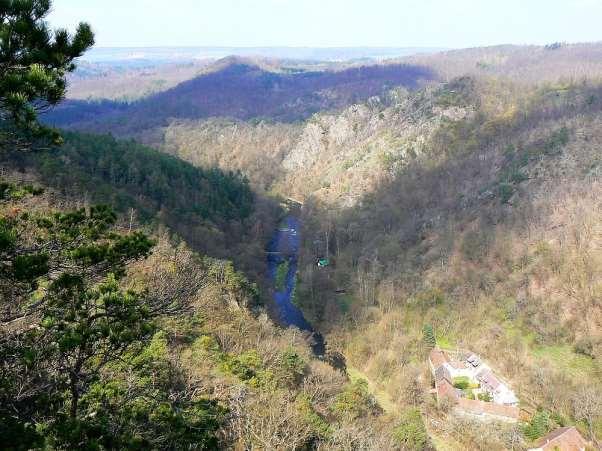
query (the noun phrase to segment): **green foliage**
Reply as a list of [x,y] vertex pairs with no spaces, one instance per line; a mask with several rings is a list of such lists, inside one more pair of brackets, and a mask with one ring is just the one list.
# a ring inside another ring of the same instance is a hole
[[16,440],[10,444],[27,447],[42,443],[51,448],[78,448],[83,436],[91,448],[95,448],[97,429],[81,411],[80,400],[100,378],[103,369],[149,339],[154,329],[153,319],[161,312],[161,303],[150,304],[143,293],[122,290],[117,280],[128,262],[145,257],[153,246],[153,241],[139,232],[123,235],[111,231],[117,216],[108,207],[97,206],[92,208],[49,214],[33,214],[27,211],[17,217],[0,218],[0,292],[3,322],[24,318],[31,326],[11,332],[1,330],[0,351],[2,365],[0,373],[0,419],[2,436]]
[[425,324],[422,331],[423,333],[423,340],[428,347],[432,349],[436,346],[436,339],[432,324]]
[[328,422],[319,414],[316,411],[313,407],[309,396],[305,394],[299,394],[296,399],[296,406],[306,424],[310,426],[313,435],[320,439],[328,438],[332,434],[332,429]]
[[306,363],[300,355],[292,348],[287,348],[281,355],[278,360],[278,363],[276,376],[281,384],[291,387],[299,385],[302,381],[306,370]]
[[523,433],[528,439],[533,441],[543,436],[550,431],[553,426],[551,422],[550,415],[548,411],[544,410],[538,410],[534,415],[531,420],[528,424],[524,426]]
[[493,400],[493,399],[492,395],[488,392],[482,392],[484,393],[479,393],[477,396],[479,400],[486,402],[492,402]]
[[332,409],[334,413],[341,417],[352,419],[364,416],[372,412],[375,406],[375,402],[369,391],[367,382],[363,379],[358,379],[347,385],[344,391],[337,395]]
[[462,377],[457,377],[453,378],[453,386],[456,388],[464,390],[470,388],[471,384],[470,380],[465,376],[460,376]]
[[81,401],[82,416],[87,420],[68,423],[72,431],[56,431],[57,444],[70,444],[84,439],[90,449],[98,447],[105,449],[187,449],[193,446],[198,449],[215,449],[217,445],[216,431],[223,422],[226,411],[217,402],[202,398],[192,398],[187,395],[170,398],[170,389],[181,382],[182,375],[169,359],[167,339],[164,333],[158,332],[142,352],[111,366],[112,378],[95,382]]
[[238,355],[221,354],[221,368],[224,372],[232,374],[253,387],[269,387],[273,386],[274,377],[272,373],[264,369],[262,360],[256,350],[252,349],[244,352]]
[[277,267],[276,272],[275,283],[275,287],[277,291],[282,291],[286,289],[286,283],[287,277],[289,270],[289,264],[288,260],[283,260]]
[[[60,149],[33,156],[31,162],[41,174],[45,182],[61,188],[69,186],[92,194],[96,200],[110,203],[119,211],[146,206],[139,211],[145,218],[150,219],[163,209],[168,210],[176,218],[184,219],[190,216],[218,222],[222,220],[241,220],[247,218],[253,210],[254,197],[245,177],[239,173],[225,172],[215,168],[207,170],[195,167],[177,158],[161,153],[132,141],[119,141],[110,136],[64,133],[65,143]],[[141,196],[145,199],[144,204],[136,200]]]
[[408,450],[423,450],[427,448],[428,442],[428,435],[420,411],[414,408],[404,411],[401,417],[400,422],[393,432],[393,436],[398,445]]
[[51,0],[8,0],[0,3],[0,57],[2,69],[0,80],[0,117],[3,123],[0,143],[6,144],[13,133],[5,127],[9,121],[22,134],[28,132],[38,136],[50,131],[38,123],[37,117],[38,112],[59,103],[63,99],[66,89],[65,74],[75,69],[73,61],[94,44],[94,37],[89,25],[80,23],[74,35],[70,35],[66,29],[51,31],[45,20],[51,9]]
[[40,195],[44,192],[43,188],[34,186],[30,184],[26,184],[18,186],[16,184],[10,183],[4,181],[0,181],[0,201],[5,200],[18,200],[23,198],[29,195],[35,196]]
[[14,278],[20,282],[25,282],[34,280],[43,275],[47,274],[49,270],[49,255],[45,253],[33,253],[28,255],[16,255],[12,263],[12,267]]

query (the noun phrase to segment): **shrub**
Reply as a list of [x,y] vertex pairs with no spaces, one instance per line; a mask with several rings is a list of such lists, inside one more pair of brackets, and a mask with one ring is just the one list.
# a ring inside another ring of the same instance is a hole
[[278,379],[286,385],[291,386],[297,385],[302,381],[305,372],[306,364],[302,357],[292,348],[288,348],[280,357],[278,363]]
[[308,395],[304,394],[299,394],[296,399],[296,406],[303,419],[310,428],[314,435],[319,438],[328,438],[332,432],[330,426],[326,420],[316,412]]
[[399,425],[393,430],[393,438],[403,449],[412,450],[422,450],[427,448],[428,442],[428,436],[420,411],[414,408],[415,409],[409,409],[403,413]]
[[541,437],[547,433],[551,429],[551,425],[549,412],[542,410],[538,410],[533,417],[529,423],[525,426],[523,430],[524,434],[527,438],[531,440],[535,440]]
[[498,196],[500,199],[501,203],[505,204],[508,203],[511,198],[515,192],[515,186],[509,183],[501,183],[498,187]]
[[492,402],[493,399],[490,393],[486,392],[484,392],[478,394],[478,399],[485,402]]
[[255,377],[257,373],[261,368],[262,364],[261,359],[256,350],[250,350],[236,356],[232,356],[226,355],[222,364],[222,368],[224,371],[232,374],[244,381],[248,381]]
[[574,345],[574,350],[576,353],[584,355],[589,357],[594,358],[594,344],[593,340],[589,337],[585,337],[578,340]]
[[363,416],[371,412],[375,405],[375,402],[368,389],[368,385],[366,381],[362,379],[358,379],[350,384],[348,384],[344,391],[337,395],[332,410],[340,416],[343,417],[349,417],[353,419]]
[[470,388],[471,384],[469,379],[465,376],[460,376],[462,377],[457,377],[453,379],[453,386],[456,388],[463,390]]

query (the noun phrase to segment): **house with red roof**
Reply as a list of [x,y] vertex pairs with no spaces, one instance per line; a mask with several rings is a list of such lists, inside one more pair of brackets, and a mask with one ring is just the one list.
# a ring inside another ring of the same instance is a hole
[[[463,361],[438,348],[434,348],[429,355],[429,364],[435,383],[435,393],[440,404],[445,399],[452,404],[455,413],[467,415],[484,420],[496,420],[516,423],[519,418],[520,411],[517,405],[518,401],[511,390],[500,379],[495,376],[489,367],[483,364],[477,356],[470,354],[471,361]],[[491,402],[475,398],[474,394],[470,398],[467,391],[454,387],[454,379],[458,377],[466,377],[478,386],[477,393],[489,393]]]
[[535,448],[528,449],[530,451],[585,451],[588,444],[575,427],[562,427],[551,432],[538,441]]

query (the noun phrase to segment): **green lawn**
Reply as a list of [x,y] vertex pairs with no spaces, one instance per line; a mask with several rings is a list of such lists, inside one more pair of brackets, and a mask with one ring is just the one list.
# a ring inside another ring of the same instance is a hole
[[557,346],[537,346],[533,348],[533,354],[536,358],[549,361],[556,367],[565,371],[571,375],[577,377],[591,375],[597,370],[595,360],[587,356],[576,354],[570,346],[566,345],[559,345]]
[[453,350],[456,347],[454,342],[452,341],[450,337],[442,336],[437,336],[436,339],[437,346],[441,348],[442,349],[449,349]]

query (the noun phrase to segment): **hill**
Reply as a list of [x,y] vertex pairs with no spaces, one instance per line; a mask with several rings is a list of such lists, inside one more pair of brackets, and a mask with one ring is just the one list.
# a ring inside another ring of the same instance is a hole
[[339,71],[285,73],[269,71],[259,66],[235,58],[218,62],[214,68],[207,73],[182,83],[175,87],[130,104],[123,104],[107,101],[92,103],[77,101],[67,101],[46,118],[50,124],[124,135],[167,125],[172,119],[195,119],[211,117],[227,117],[247,120],[257,118],[268,118],[275,121],[292,122],[304,119],[318,111],[339,108],[381,94],[387,86],[403,85],[412,88],[418,86],[420,82],[432,78],[430,71],[422,67],[403,65],[379,65],[355,67]]
[[[394,162],[369,192],[357,198],[351,208],[337,206],[327,197],[309,196],[305,205],[307,241],[299,275],[298,303],[337,349],[381,387],[401,407],[421,403],[434,435],[442,434],[447,442],[459,442],[468,449],[507,449],[510,438],[508,432],[447,416],[424,395],[429,386],[424,363],[429,344],[423,337],[424,327],[433,327],[439,346],[473,350],[496,364],[517,391],[527,419],[539,409],[554,419],[545,430],[567,423],[576,424],[591,438],[602,433],[602,418],[596,413],[589,422],[582,417],[581,397],[601,402],[602,300],[602,237],[598,225],[601,221],[600,122],[602,118],[602,88],[597,82],[550,86],[522,91],[520,108],[503,86],[465,78],[454,82],[453,95],[460,91],[469,95],[459,98],[439,90],[431,101],[416,105],[420,111],[410,123],[428,124],[436,105],[446,105],[442,118],[422,129],[412,154],[399,150],[386,161]],[[331,266],[323,271],[315,266],[316,252],[331,254]],[[368,174],[379,174],[378,166],[362,166]],[[493,100],[501,108],[489,109]]]
[[272,202],[255,195],[245,177],[241,173],[195,167],[183,161],[134,142],[119,140],[107,135],[93,135],[74,133],[63,133],[65,142],[61,147],[39,152],[4,155],[3,165],[26,173],[65,198],[78,199],[82,204],[98,203],[110,205],[136,225],[150,226],[154,228],[166,226],[186,240],[193,249],[218,258],[233,256],[238,266],[245,268],[255,281],[263,280],[262,269],[265,263],[261,251],[278,216],[278,207]]

